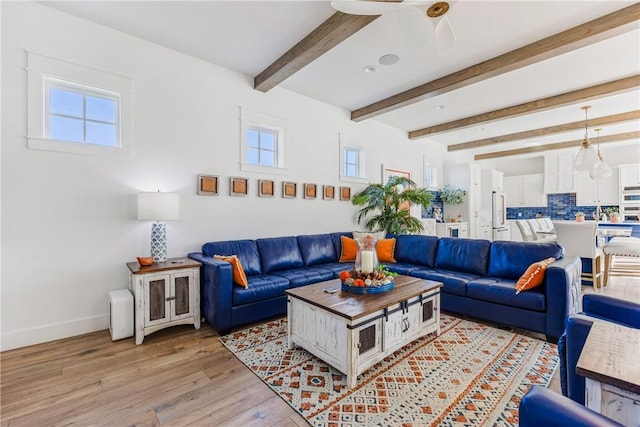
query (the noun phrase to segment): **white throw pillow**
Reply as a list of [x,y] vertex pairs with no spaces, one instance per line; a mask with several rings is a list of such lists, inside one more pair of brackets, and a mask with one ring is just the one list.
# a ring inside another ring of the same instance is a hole
[[354,239],[358,240],[359,239],[366,237],[367,235],[371,235],[376,241],[384,239],[386,236],[386,232],[384,231],[375,232],[357,231],[353,231],[352,234]]

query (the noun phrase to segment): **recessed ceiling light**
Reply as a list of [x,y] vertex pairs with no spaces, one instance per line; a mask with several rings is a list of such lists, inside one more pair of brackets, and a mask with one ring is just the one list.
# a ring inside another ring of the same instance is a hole
[[372,73],[376,71],[376,67],[372,65],[371,65],[364,67],[363,70],[366,73]]
[[443,105],[439,105],[434,108],[437,110],[441,110],[445,109],[445,106]]
[[387,54],[380,57],[378,62],[382,65],[392,65],[398,62],[399,60],[399,56],[395,54]]

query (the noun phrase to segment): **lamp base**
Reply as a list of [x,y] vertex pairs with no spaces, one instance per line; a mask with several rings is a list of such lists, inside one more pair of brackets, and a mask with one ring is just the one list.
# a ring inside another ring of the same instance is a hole
[[151,244],[151,255],[154,259],[155,262],[165,262],[167,259],[167,252],[166,229],[166,225],[163,223],[152,223]]

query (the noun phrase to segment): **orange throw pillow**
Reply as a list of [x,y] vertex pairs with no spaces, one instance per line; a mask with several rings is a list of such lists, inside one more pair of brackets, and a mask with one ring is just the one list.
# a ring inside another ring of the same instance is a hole
[[395,263],[396,261],[394,257],[396,238],[380,239],[376,244],[376,250],[379,263],[380,262],[390,262]]
[[232,274],[234,283],[247,289],[248,287],[248,281],[245,273],[241,263],[239,259],[236,255],[227,256],[215,255],[214,258],[229,262],[232,266]]
[[357,242],[353,239],[345,236],[341,236],[341,254],[339,262],[354,262],[356,257],[357,251]]
[[550,264],[556,261],[555,257],[551,257],[544,260],[539,261],[530,265],[522,276],[518,280],[516,284],[516,295],[522,291],[534,288],[542,284],[546,269]]

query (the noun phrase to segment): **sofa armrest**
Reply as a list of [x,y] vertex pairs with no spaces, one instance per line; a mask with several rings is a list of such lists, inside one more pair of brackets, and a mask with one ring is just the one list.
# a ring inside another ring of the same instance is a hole
[[584,427],[593,426],[602,427],[622,425],[577,403],[541,386],[533,386],[526,395],[522,398],[519,408],[519,427],[537,427],[541,426],[550,427],[561,427],[580,426]]
[[232,322],[232,292],[233,288],[232,271],[232,267],[230,263],[207,256],[200,253],[189,253],[189,258],[196,260],[203,264],[200,270],[201,278],[201,313],[205,318],[209,324],[222,334],[226,333],[231,328]]
[[565,323],[569,315],[576,313],[581,311],[581,272],[582,265],[579,257],[565,257],[556,261],[547,268],[545,280],[546,324],[546,335],[548,339],[557,340],[562,334],[565,328]]
[[640,329],[640,304],[633,302],[603,295],[593,294],[586,294],[583,298],[583,312],[590,316],[612,321],[633,328]]

